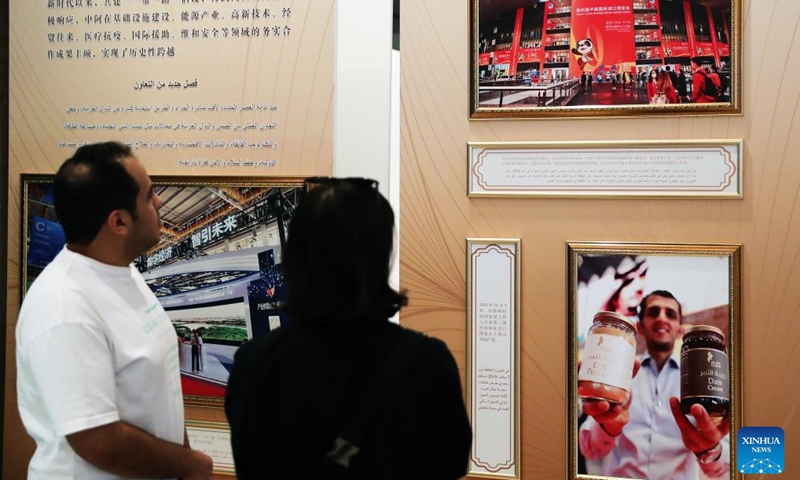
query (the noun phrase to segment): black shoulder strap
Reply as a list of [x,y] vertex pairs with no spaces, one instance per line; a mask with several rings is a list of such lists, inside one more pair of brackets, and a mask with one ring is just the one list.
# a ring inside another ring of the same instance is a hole
[[377,372],[370,388],[360,402],[354,414],[334,442],[332,449],[327,453],[325,458],[345,469],[349,468],[350,460],[360,451],[367,433],[377,419],[381,410],[386,404],[402,375],[407,369],[425,338],[423,334],[408,332],[405,338],[401,339],[389,354],[387,360]]
[[[717,89],[716,85],[713,82],[708,73],[701,69],[700,72],[704,78],[703,89],[703,94],[710,97],[714,97],[716,95]],[[709,92],[710,88],[714,90],[714,92]]]

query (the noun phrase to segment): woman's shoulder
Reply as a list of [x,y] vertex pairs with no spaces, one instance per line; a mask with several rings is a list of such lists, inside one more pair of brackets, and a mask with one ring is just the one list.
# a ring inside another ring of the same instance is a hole
[[292,327],[287,326],[262,334],[255,338],[248,340],[240,346],[235,355],[236,362],[246,362],[266,351],[274,349],[286,336],[291,335]]
[[447,368],[451,366],[455,366],[455,360],[451,352],[446,343],[442,340],[412,329],[397,326],[398,334],[408,337],[415,337],[421,341],[418,350],[415,363],[422,365],[425,369],[429,370],[438,366]]

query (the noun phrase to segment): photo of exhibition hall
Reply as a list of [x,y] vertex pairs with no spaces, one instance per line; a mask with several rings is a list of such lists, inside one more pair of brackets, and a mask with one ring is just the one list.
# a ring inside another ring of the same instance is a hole
[[[286,324],[278,309],[283,294],[284,284],[280,268],[280,254],[297,197],[298,188],[180,186],[167,184],[156,184],[154,192],[162,201],[159,210],[161,241],[134,259],[134,265],[169,316],[180,342],[179,362],[183,394],[223,397],[236,349],[248,339]],[[26,258],[26,289],[30,287],[41,272],[56,256],[65,243],[65,233],[58,221],[53,199],[53,185],[48,182],[33,182],[28,185],[26,199],[28,214],[26,227],[30,237]]]
[[177,480],[699,480],[800,479],[793,454],[800,446],[800,283],[800,159],[793,141],[800,136],[800,71],[794,58],[800,46],[800,1],[788,0],[11,0],[0,4],[1,119],[0,138],[0,232],[3,314],[0,480],[172,479]]
[[623,0],[611,2],[597,2],[590,0],[560,0],[533,2],[518,0],[488,0],[480,2],[478,41],[481,106],[512,107],[516,104],[531,104],[538,107],[557,106],[647,104],[652,98],[647,89],[648,78],[657,78],[662,70],[670,75],[670,84],[678,91],[678,101],[689,102],[692,94],[692,57],[711,74],[712,70],[723,80],[718,99],[728,99],[731,61],[731,1],[711,2],[700,0]]

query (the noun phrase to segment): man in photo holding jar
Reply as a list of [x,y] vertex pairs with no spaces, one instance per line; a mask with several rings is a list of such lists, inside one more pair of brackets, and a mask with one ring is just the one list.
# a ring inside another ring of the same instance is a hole
[[579,449],[588,460],[601,460],[602,475],[653,480],[693,480],[701,478],[701,471],[709,478],[728,478],[730,473],[729,420],[727,416],[715,422],[701,405],[693,405],[691,411],[694,422],[682,413],[679,400],[681,380],[680,365],[680,353],[676,352],[675,341],[683,335],[681,304],[669,291],[657,290],[643,298],[639,310],[638,328],[643,334],[646,344],[646,352],[635,363],[629,401],[623,405],[600,401],[583,401],[582,411],[590,417],[579,428]]

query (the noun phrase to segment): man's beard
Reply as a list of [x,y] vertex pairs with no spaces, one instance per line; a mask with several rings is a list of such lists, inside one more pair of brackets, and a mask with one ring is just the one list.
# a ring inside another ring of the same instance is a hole
[[648,350],[659,352],[671,352],[674,348],[674,341],[656,341],[650,339],[646,341]]

